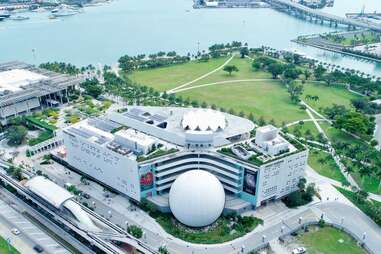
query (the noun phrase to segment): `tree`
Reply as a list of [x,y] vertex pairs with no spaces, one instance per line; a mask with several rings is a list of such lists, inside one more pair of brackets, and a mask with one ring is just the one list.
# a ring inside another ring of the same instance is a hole
[[103,92],[103,88],[99,83],[99,81],[95,78],[91,78],[93,79],[87,79],[83,82],[82,82],[80,86],[85,89],[85,93],[95,98],[98,98]]
[[374,122],[371,121],[369,117],[358,112],[349,112],[345,114],[338,117],[334,125],[336,128],[348,130],[346,131],[359,135],[366,135],[364,136],[370,135],[373,133],[375,126]]
[[232,72],[237,72],[240,70],[234,65],[226,65],[225,67],[224,65],[223,71],[228,72],[229,76],[230,74],[231,76]]
[[268,71],[272,74],[272,78],[275,79],[280,75],[283,73],[284,69],[284,68],[283,64],[277,63],[273,63],[268,66]]
[[240,50],[240,52],[241,58],[245,58],[245,56],[249,55],[249,51],[247,47],[242,47]]
[[8,140],[8,144],[11,145],[21,145],[24,140],[27,133],[27,128],[21,125],[13,125],[8,128],[5,135]]
[[291,65],[290,67],[290,65],[286,67],[284,71],[283,75],[285,79],[289,79],[293,80],[297,79],[300,73],[300,71],[299,70],[294,67],[296,66]]
[[134,70],[135,66],[133,59],[133,58],[127,55],[120,57],[118,61],[119,65],[119,66],[122,70],[126,72],[130,72]]
[[288,91],[290,95],[291,99],[294,103],[296,103],[300,101],[300,96],[303,92],[303,85],[295,82],[291,82],[288,86]]
[[321,65],[318,65],[318,67],[314,69],[314,75],[317,80],[321,80],[324,74],[327,70]]

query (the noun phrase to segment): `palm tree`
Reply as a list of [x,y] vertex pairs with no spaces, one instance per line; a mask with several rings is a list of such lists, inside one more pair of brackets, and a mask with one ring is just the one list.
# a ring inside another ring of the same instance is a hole
[[362,186],[364,183],[364,178],[366,177],[370,177],[371,173],[372,173],[369,167],[364,166],[360,168],[359,172],[361,179]]

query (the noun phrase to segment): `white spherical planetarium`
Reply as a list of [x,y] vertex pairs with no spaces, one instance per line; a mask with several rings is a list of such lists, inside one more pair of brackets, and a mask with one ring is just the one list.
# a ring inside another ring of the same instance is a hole
[[182,223],[191,227],[199,227],[206,226],[214,222],[221,214],[224,208],[225,202],[225,193],[222,185],[218,179],[212,174],[203,170],[192,170],[184,173],[179,176],[172,185],[169,194],[169,202],[170,208],[174,216]]

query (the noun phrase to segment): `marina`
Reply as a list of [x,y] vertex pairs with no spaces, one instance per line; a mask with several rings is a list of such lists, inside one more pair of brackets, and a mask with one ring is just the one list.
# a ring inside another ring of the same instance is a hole
[[[180,54],[184,55],[188,53],[195,54],[198,49],[203,50],[213,43],[229,42],[233,40],[247,42],[252,48],[267,45],[281,50],[293,48],[312,58],[322,61],[350,67],[379,76],[381,76],[381,65],[365,60],[358,59],[350,56],[344,57],[340,54],[297,44],[291,41],[301,35],[316,34],[335,31],[335,27],[313,22],[307,22],[269,8],[217,8],[192,9],[192,0],[181,0],[174,2],[161,1],[149,4],[146,0],[118,0],[108,3],[96,4],[82,8],[80,15],[73,15],[66,17],[53,17],[51,11],[55,8],[48,10],[42,8],[18,14],[30,18],[21,22],[7,19],[0,23],[0,40],[4,50],[0,57],[0,61],[8,61],[16,59],[35,64],[51,61],[69,62],[80,66],[106,64],[114,65],[122,54],[135,55],[143,53],[154,53],[173,50]],[[321,11],[345,17],[345,13],[353,12],[360,9],[363,4],[353,0],[336,0],[334,7],[325,8]],[[367,0],[367,9],[381,11],[381,6],[377,10],[377,5],[372,6],[373,0]],[[89,38],[87,42],[80,40],[84,33]],[[21,35],[29,37],[26,45]],[[15,46],[21,50],[14,51]],[[64,45],[58,49],[56,45]],[[42,32],[42,36],[36,36]]]

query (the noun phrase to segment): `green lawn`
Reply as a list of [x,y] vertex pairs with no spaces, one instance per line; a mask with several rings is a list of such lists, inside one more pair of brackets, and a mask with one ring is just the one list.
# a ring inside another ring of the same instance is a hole
[[129,77],[132,80],[140,84],[149,86],[154,88],[159,91],[164,91],[178,86],[182,84],[193,80],[209,72],[222,65],[228,58],[219,58],[217,59],[212,59],[207,62],[192,61],[188,63],[159,68],[152,69],[133,72]]
[[[319,133],[315,125],[312,121],[307,121],[302,124],[302,125],[298,123],[289,127],[288,128],[288,129],[291,134],[295,134],[295,130],[298,129],[300,130],[301,136],[301,137],[306,138],[304,137],[309,136],[305,133],[309,131],[313,137],[313,140],[317,140],[316,139]],[[311,139],[311,137],[308,137],[308,139]]]
[[[232,107],[236,113],[242,111],[248,114],[252,112],[256,118],[263,117],[268,121],[272,119],[279,125],[283,122],[289,123],[295,121],[309,118],[305,111],[300,109],[297,105],[293,104],[286,89],[279,80],[272,80],[269,73],[262,71],[253,71],[251,65],[252,60],[246,59],[242,59],[237,56],[228,64],[237,66],[239,71],[232,74],[231,76],[222,70],[218,71],[203,79],[191,84],[188,87],[224,81],[255,79],[266,79],[262,81],[251,81],[226,83],[187,90],[176,93],[184,98],[188,97],[192,100],[205,101],[210,105],[215,104],[228,110]],[[209,72],[222,65],[228,58],[220,58],[218,59],[211,59],[207,62],[202,62],[192,61],[185,64],[134,72],[128,76],[133,80],[140,84],[149,86],[161,91],[167,90],[193,80]],[[317,110],[321,107],[325,107],[330,106],[334,103],[349,106],[351,99],[357,97],[343,88],[337,87],[329,87],[322,84],[306,83],[304,87],[304,93],[303,98],[308,94],[313,96],[316,95],[320,98],[317,102],[311,101],[306,102]]]
[[327,123],[321,123],[320,125],[323,129],[331,141],[338,141],[350,143],[354,144],[355,143],[361,142],[361,140],[357,139],[351,135],[350,135],[339,129],[337,129],[333,127]]
[[238,56],[230,61],[228,65],[235,65],[239,70],[238,72],[234,72],[230,75],[226,72],[222,70],[222,69],[210,75],[205,78],[194,83],[189,86],[190,87],[198,85],[212,83],[222,81],[236,80],[257,79],[271,79],[272,75],[271,74],[261,70],[257,71],[253,71],[251,65],[252,60],[245,58],[243,59]]
[[[315,150],[311,150],[309,154],[308,160],[308,164],[319,174],[332,179],[338,181],[342,183],[347,183],[347,182],[344,176],[330,154],[322,151]],[[325,161],[320,161],[323,159]]]
[[298,242],[306,247],[309,254],[366,254],[366,251],[359,247],[356,242],[352,237],[345,233],[341,231],[331,227],[326,227],[322,228],[316,227],[311,227],[309,232],[303,233],[297,237]]
[[359,173],[351,173],[352,176],[358,185],[363,189],[368,192],[370,192],[376,194],[381,194],[381,190],[379,187],[380,183],[380,179],[373,176],[369,177],[370,176],[364,176],[362,179]]
[[215,104],[219,107],[227,109],[233,108],[237,112],[243,111],[247,114],[252,112],[256,118],[263,117],[267,121],[274,119],[279,126],[283,121],[287,123],[308,118],[308,116],[305,111],[300,109],[298,106],[291,102],[289,95],[284,87],[280,83],[279,81],[262,81],[260,82],[245,82],[233,84],[229,83],[206,87],[193,89],[178,93],[176,94],[183,96],[183,98],[189,97],[192,99],[196,99],[201,102],[204,101],[210,104]]
[[8,243],[7,242],[4,238],[0,237],[0,254],[20,254],[20,252],[15,249],[11,244],[9,247],[11,248],[8,248]]
[[[335,104],[339,105],[343,105],[347,107],[351,107],[350,100],[353,99],[358,98],[359,96],[350,92],[341,86],[328,86],[324,84],[316,83],[306,83],[304,86],[304,92],[302,98],[305,102],[316,110],[319,111],[320,108],[329,107]],[[316,96],[320,97],[318,101],[308,100],[304,97],[307,95]]]

